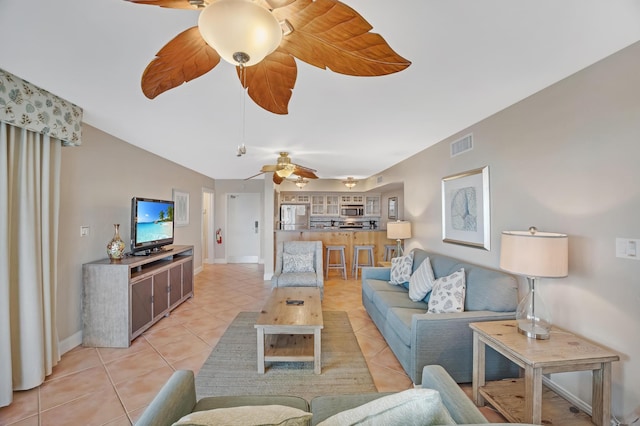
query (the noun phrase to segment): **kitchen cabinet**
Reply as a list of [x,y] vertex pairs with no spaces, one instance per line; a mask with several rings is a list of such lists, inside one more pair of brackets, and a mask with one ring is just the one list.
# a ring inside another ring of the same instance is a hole
[[340,212],[339,196],[335,195],[311,195],[311,216],[339,216]]
[[359,194],[353,194],[351,195],[341,195],[341,204],[362,204],[363,202],[363,195]]
[[326,211],[325,206],[325,198],[327,198],[323,195],[312,195],[311,198],[311,215],[324,215]]
[[379,195],[371,196],[367,195],[365,198],[365,210],[364,212],[365,216],[380,216],[381,212],[380,197]]
[[310,201],[310,195],[306,194],[281,193],[281,202],[305,203],[309,203]]
[[330,216],[338,216],[340,212],[339,203],[339,196],[337,195],[327,195],[326,198],[326,214]]

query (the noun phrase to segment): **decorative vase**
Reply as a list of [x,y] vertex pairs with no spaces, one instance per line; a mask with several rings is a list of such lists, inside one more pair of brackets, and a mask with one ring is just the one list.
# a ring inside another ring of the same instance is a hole
[[107,253],[111,261],[120,261],[124,257],[125,245],[119,234],[119,224],[114,224],[115,232],[113,237],[107,245]]

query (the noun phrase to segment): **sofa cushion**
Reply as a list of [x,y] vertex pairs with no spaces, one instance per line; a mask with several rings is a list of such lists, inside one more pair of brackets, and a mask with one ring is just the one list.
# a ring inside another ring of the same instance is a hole
[[401,286],[391,285],[388,281],[373,279],[367,279],[363,281],[362,290],[367,298],[372,299],[375,292],[382,291],[399,292],[407,295],[407,290]]
[[516,310],[518,297],[518,286],[516,278],[508,274],[497,271],[476,267],[471,267],[464,265],[466,276],[466,287],[465,310],[488,310],[496,312],[512,312]]
[[399,285],[409,281],[412,272],[413,258],[413,251],[407,255],[397,257],[392,259],[391,263],[390,280],[390,284]]
[[428,305],[428,313],[452,313],[464,311],[465,289],[465,270],[462,268],[448,276],[439,278],[435,281],[430,299]]
[[313,272],[315,273],[313,259],[315,254],[311,253],[292,254],[284,252],[283,255],[283,259],[282,272],[285,273]]
[[421,309],[423,314],[427,308],[426,304],[422,302],[415,302],[410,300],[406,292],[394,292],[380,291],[375,293],[372,300],[374,304],[384,316],[386,318],[388,309],[392,307],[408,308],[413,309]]
[[393,331],[406,346],[411,346],[412,330],[411,331],[412,323],[412,318],[414,314],[425,314],[425,306],[419,309],[392,307],[387,312],[386,319],[388,327],[387,330]]
[[281,274],[278,278],[278,285],[281,286],[293,285],[306,286],[316,286],[318,282],[317,275],[315,272],[296,272],[292,273]]
[[174,426],[259,426],[257,425],[266,426],[270,425],[277,426],[307,426],[310,422],[312,414],[292,407],[280,405],[263,405],[259,406],[242,406],[226,408],[219,408],[210,410],[193,412],[181,418]]
[[375,425],[450,425],[456,424],[442,402],[439,393],[432,389],[417,389],[410,389],[380,398],[357,407],[337,414],[318,424],[320,426]]
[[409,283],[409,298],[414,301],[428,301],[423,300],[432,289],[435,279],[429,258],[426,258],[412,274]]

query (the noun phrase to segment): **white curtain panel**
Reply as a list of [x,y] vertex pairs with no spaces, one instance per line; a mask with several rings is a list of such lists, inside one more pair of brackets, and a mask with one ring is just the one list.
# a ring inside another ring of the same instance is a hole
[[0,344],[0,407],[11,404],[13,391],[31,389],[41,384],[59,360],[58,341],[56,326],[56,279],[60,167],[62,142],[58,139],[0,122],[0,254]]

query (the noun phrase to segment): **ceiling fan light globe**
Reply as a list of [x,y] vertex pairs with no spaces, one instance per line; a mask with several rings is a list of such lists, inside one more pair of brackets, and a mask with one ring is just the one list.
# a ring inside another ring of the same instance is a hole
[[[204,40],[226,61],[234,65],[252,66],[260,62],[278,47],[282,38],[282,29],[276,18],[265,8],[248,0],[217,0],[208,5],[199,15],[198,28]],[[240,64],[236,58],[248,57],[246,63]]]
[[294,169],[293,167],[285,167],[276,171],[275,173],[279,176],[283,178],[287,178],[288,177],[293,173]]

